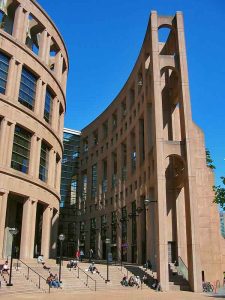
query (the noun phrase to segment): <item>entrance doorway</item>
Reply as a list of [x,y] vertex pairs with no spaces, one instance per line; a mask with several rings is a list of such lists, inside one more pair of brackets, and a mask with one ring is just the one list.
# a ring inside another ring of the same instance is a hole
[[168,263],[174,263],[176,260],[176,242],[174,241],[168,241]]

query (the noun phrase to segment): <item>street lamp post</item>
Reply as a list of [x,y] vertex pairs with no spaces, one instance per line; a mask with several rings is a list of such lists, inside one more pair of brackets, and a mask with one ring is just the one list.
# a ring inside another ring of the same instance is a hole
[[59,268],[59,281],[61,284],[61,272],[62,258],[62,246],[64,239],[65,241],[65,236],[64,234],[60,234],[59,236],[60,246],[60,253]]
[[18,233],[18,229],[16,228],[9,228],[9,231],[12,236],[12,240],[11,255],[10,268],[9,283],[8,281],[7,286],[13,286],[12,281],[11,283],[12,273],[12,267],[13,257],[14,241],[14,236]]
[[109,279],[109,246],[110,242],[111,242],[109,238],[106,238],[105,243],[106,243],[107,251],[107,277],[106,282],[107,282],[111,281]]

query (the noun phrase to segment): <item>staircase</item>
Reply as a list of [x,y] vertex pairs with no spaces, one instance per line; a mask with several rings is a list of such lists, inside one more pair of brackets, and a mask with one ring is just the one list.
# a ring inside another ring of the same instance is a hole
[[8,274],[0,274],[1,287],[0,290],[0,296],[4,295],[24,293],[30,294],[28,293],[41,293],[45,291],[43,289],[39,289],[35,283],[35,282],[31,280],[33,279],[27,280],[24,275],[19,268],[18,270],[14,267],[13,266],[12,276],[12,280],[13,286],[7,286],[8,281],[9,283],[9,278]]
[[177,267],[173,264],[175,263],[169,263],[169,289],[172,291],[180,291],[178,290],[185,291],[191,291],[188,281],[186,280],[180,272],[178,272]]
[[148,278],[147,279],[146,282],[142,284],[142,289],[149,289],[149,288],[153,289],[152,285],[157,277],[156,272],[154,272],[148,269],[146,270],[143,266],[139,266],[134,264],[127,264],[123,266],[133,275],[138,276],[142,279],[144,275]]

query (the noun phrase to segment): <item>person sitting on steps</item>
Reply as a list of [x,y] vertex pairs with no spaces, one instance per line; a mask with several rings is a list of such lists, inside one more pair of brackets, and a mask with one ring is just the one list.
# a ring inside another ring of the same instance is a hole
[[48,270],[52,269],[51,268],[46,266],[44,262],[42,262],[43,268],[43,269]]
[[9,268],[8,261],[5,261],[5,262],[2,268],[1,274],[6,273],[9,275],[9,271],[10,269]]

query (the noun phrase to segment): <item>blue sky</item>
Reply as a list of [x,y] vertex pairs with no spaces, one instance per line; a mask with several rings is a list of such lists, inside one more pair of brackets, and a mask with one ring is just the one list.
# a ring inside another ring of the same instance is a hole
[[93,120],[106,108],[119,92],[131,72],[139,52],[144,37],[149,16],[151,10],[157,10],[159,14],[171,15],[178,11],[183,11],[185,20],[185,29],[193,119],[203,130],[205,134],[206,145],[209,149],[217,168],[216,173],[217,183],[219,183],[219,177],[225,174],[225,79],[225,0],[219,0],[106,0],[39,0],[39,2],[51,17],[60,31],[66,43],[70,59],[70,69],[67,88],[67,111],[65,121],[65,127],[76,129],[81,129]]

